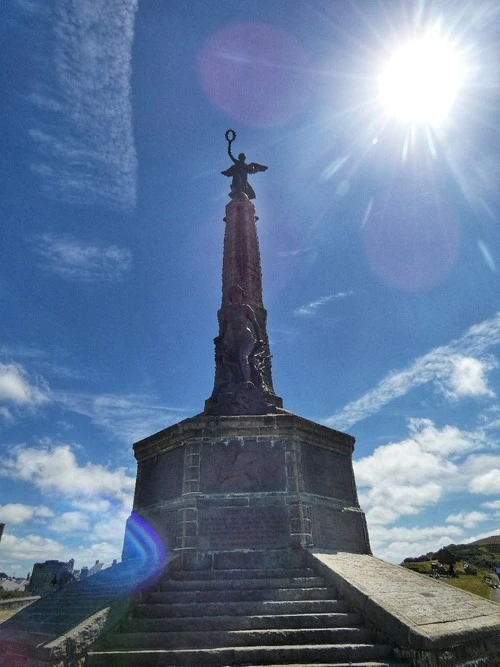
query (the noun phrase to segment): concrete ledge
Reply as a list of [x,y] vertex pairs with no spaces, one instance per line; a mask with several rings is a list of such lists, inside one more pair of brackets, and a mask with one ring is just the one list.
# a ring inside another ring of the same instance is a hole
[[330,582],[336,586],[340,593],[372,626],[400,649],[402,654],[416,665],[471,665],[473,660],[487,659],[482,665],[500,665],[500,605],[413,572],[399,566],[387,563],[371,556],[347,553],[327,553],[312,549],[307,555],[311,566],[317,570]]

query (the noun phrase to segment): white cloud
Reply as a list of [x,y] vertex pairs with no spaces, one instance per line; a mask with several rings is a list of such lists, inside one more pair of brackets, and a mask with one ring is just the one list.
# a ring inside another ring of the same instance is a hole
[[463,544],[469,544],[472,542],[483,539],[491,537],[493,535],[500,536],[500,523],[498,525],[490,530],[490,531],[470,536],[463,540]]
[[63,534],[65,533],[88,532],[90,527],[89,518],[85,513],[77,511],[63,513],[52,522],[50,529],[55,532]]
[[485,373],[490,371],[497,367],[497,361],[490,358],[482,360],[458,355],[451,359],[452,368],[448,378],[449,386],[444,388],[445,393],[451,398],[456,398],[482,396],[494,397],[495,393],[487,386],[487,382],[485,377]]
[[500,467],[498,468],[493,468],[484,473],[485,474],[475,476],[471,481],[469,487],[473,493],[490,494],[500,493]]
[[500,499],[498,500],[492,501],[488,501],[481,503],[481,506],[487,509],[494,510],[499,510],[500,512]]
[[[51,37],[53,45],[53,60],[47,63],[45,80],[40,81],[30,95],[32,103],[46,112],[35,127],[31,128],[30,135],[36,145],[38,156],[32,167],[47,193],[66,201],[89,204],[99,202],[126,210],[134,207],[136,192],[136,155],[134,146],[130,97],[131,59],[135,14],[139,0],[60,0],[56,12],[47,12],[38,23],[38,30]],[[24,1],[27,11],[32,4]]]
[[[22,406],[35,406],[49,401],[48,388],[42,379],[36,379],[32,380],[27,373],[20,365],[12,363],[6,364],[0,363],[0,402],[10,402]],[[3,415],[8,418],[10,415]]]
[[405,370],[390,373],[373,389],[360,398],[348,404],[338,412],[324,420],[324,423],[339,430],[344,430],[361,420],[375,413],[392,401],[408,393],[411,389],[430,382],[435,382],[437,388],[453,398],[494,396],[487,386],[484,374],[498,365],[490,357],[481,359],[479,357],[492,347],[500,344],[500,312],[492,318],[471,327],[461,338],[451,341],[448,345],[437,348],[418,358]]
[[[83,565],[90,566],[97,560],[110,564],[113,559],[120,559],[124,528],[123,525],[121,540],[91,542],[87,544],[71,545],[49,538],[34,534],[19,537],[8,532],[4,535],[0,552],[0,570],[10,573],[12,569],[22,568],[24,573],[32,570],[33,563],[48,560],[57,560],[66,562],[73,558],[75,559],[75,568],[80,569]],[[17,563],[13,567],[12,563]]]
[[[408,437],[400,441],[379,446],[370,455],[353,462],[361,507],[365,509],[372,548],[376,556],[397,562],[408,556],[417,556],[453,542],[465,542],[465,533],[480,522],[492,519],[486,512],[468,509],[470,502],[467,492],[491,494],[500,492],[500,456],[495,437],[488,438],[486,429],[468,432],[449,425],[439,428],[429,419],[414,419],[409,421]],[[457,510],[446,518],[446,526],[420,526],[411,528],[397,524],[402,516],[421,516],[423,521],[439,512],[439,503],[453,498]],[[500,500],[481,504],[486,509],[500,510]]]
[[380,526],[370,527],[370,541],[373,552],[379,557],[385,560],[398,563],[403,561],[405,557],[422,555],[453,543],[463,542],[463,532],[460,527],[451,525],[443,526],[407,527],[398,526],[387,528]]
[[315,315],[320,307],[323,306],[332,301],[344,298],[353,294],[350,290],[349,292],[342,292],[326,296],[321,297],[307,304],[301,306],[294,311],[294,315],[299,317],[303,316],[310,317]]
[[72,500],[72,504],[75,508],[84,512],[93,513],[97,513],[104,514],[109,512],[112,506],[109,500],[101,499],[80,499],[76,500]]
[[14,479],[24,480],[31,483],[43,492],[51,492],[69,498],[93,498],[102,496],[106,499],[115,499],[129,507],[135,483],[134,477],[128,475],[122,467],[112,471],[99,464],[88,463],[80,465],[69,445],[60,444],[55,446],[27,447],[19,447],[4,457],[0,475]]
[[132,254],[128,249],[115,246],[99,246],[66,237],[46,234],[38,238],[33,248],[44,260],[39,266],[66,279],[87,283],[104,282],[114,282],[122,280],[125,274],[130,271],[132,264]]
[[6,533],[2,539],[2,548],[0,552],[0,568],[3,564],[13,560],[17,561],[25,561],[25,567],[30,567],[33,562],[37,562],[54,559],[67,561],[71,557],[65,557],[66,551],[66,547],[61,543],[49,538],[34,534],[30,534],[23,537],[19,537],[10,533]]
[[5,505],[0,505],[0,522],[12,525],[19,525],[31,520],[34,518],[48,518],[53,516],[53,512],[46,506],[34,506],[17,503],[9,503]]
[[95,523],[92,529],[91,535],[93,539],[102,540],[116,544],[121,545],[123,541],[125,525],[130,512],[122,511],[113,516],[109,517],[109,516]]
[[469,481],[483,474],[491,465],[491,456],[471,454],[481,447],[488,446],[482,433],[466,432],[448,425],[439,430],[431,420],[415,419],[409,421],[409,437],[399,443],[391,443],[377,447],[372,454],[353,462],[356,482],[362,493],[364,507],[370,525],[386,525],[395,521],[401,516],[418,514],[427,507],[434,505],[446,494],[454,490],[466,488]]
[[488,518],[486,514],[482,512],[476,511],[464,512],[466,511],[461,511],[460,513],[454,514],[449,515],[446,519],[446,523],[453,523],[468,529],[475,527],[478,523],[487,519]]

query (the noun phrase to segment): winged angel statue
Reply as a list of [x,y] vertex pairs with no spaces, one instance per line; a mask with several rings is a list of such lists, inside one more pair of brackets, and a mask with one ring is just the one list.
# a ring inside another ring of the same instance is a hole
[[230,197],[232,198],[237,194],[242,193],[246,194],[249,199],[256,199],[255,192],[248,182],[247,178],[248,174],[264,171],[269,167],[253,162],[248,164],[245,161],[247,156],[241,152],[236,160],[231,151],[231,144],[236,138],[236,134],[233,130],[229,130],[224,134],[228,143],[228,155],[234,164],[226,170],[221,172],[224,175],[232,178]]

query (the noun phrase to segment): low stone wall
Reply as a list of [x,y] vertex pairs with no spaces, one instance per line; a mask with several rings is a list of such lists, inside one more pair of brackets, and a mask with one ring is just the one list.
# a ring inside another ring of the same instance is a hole
[[500,605],[431,578],[420,575],[400,566],[387,563],[371,556],[347,553],[328,553],[312,550],[307,552],[310,565],[332,583],[349,602],[378,633],[394,645],[397,653],[415,667],[498,667],[500,663]]
[[127,612],[130,604],[136,601],[142,590],[152,586],[167,566],[166,562],[150,564],[144,561],[127,561],[78,582],[74,582],[56,592],[36,600],[0,625],[0,667],[82,667],[87,652],[108,632],[118,624]]
[[22,608],[38,600],[40,596],[31,596],[29,597],[25,597],[11,598],[3,600],[0,600],[0,612]]

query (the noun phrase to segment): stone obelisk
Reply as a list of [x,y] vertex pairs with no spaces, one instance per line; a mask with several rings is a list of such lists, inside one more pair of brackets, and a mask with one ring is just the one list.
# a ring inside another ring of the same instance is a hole
[[256,224],[257,218],[252,200],[255,194],[247,179],[248,174],[268,170],[265,166],[254,163],[247,164],[243,152],[235,159],[231,151],[231,144],[237,136],[233,130],[228,130],[225,135],[228,142],[228,155],[234,164],[222,174],[232,177],[230,200],[226,207],[222,281],[222,304],[218,312],[219,334],[215,341],[215,381],[212,396],[205,402],[205,413],[214,415],[263,414],[276,413],[282,406],[282,401],[274,392],[271,369],[271,358],[267,333],[267,313],[263,305],[261,264]]
[[221,173],[232,178],[229,202],[226,206],[221,308],[218,312],[219,333],[215,340],[215,380],[212,395],[206,400],[204,412],[170,427],[135,444],[134,448],[138,469],[133,513],[128,523],[123,554],[124,559],[139,557],[159,541],[166,553],[179,552],[203,559],[203,554],[243,550],[286,550],[313,546],[357,553],[370,553],[365,517],[359,506],[352,467],[353,437],[299,417],[283,409],[281,398],[275,394],[271,372],[271,359],[262,294],[262,279],[253,190],[248,181],[248,175],[267,170],[266,166],[247,162],[243,152],[236,159],[231,152],[231,144],[237,136],[231,129],[225,134],[232,166]]

